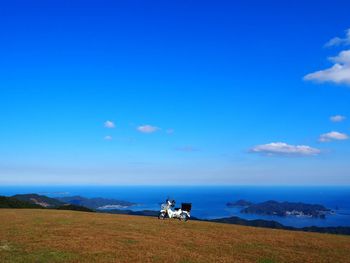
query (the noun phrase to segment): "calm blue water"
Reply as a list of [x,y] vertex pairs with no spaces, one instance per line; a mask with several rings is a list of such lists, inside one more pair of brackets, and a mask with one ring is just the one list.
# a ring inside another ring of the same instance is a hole
[[[276,186],[272,187],[252,186],[217,186],[213,187],[195,186],[124,186],[98,187],[86,186],[82,187],[72,186],[28,186],[24,187],[12,186],[10,187],[0,186],[0,195],[11,195],[21,193],[34,193],[43,194],[52,197],[76,195],[80,195],[86,197],[98,197],[111,198],[129,201],[139,204],[131,209],[136,210],[142,210],[146,209],[155,210],[159,210],[159,204],[164,201],[167,197],[174,198],[180,206],[180,202],[191,202],[193,205],[192,215],[199,218],[208,219],[218,218],[232,216],[238,216],[247,219],[258,219],[275,220],[285,225],[298,227],[309,226],[350,226],[350,186],[345,187],[286,187]],[[226,203],[230,201],[235,201],[239,199],[243,199],[255,202],[260,202],[270,200],[300,202],[316,204],[321,204],[336,211],[336,215],[330,215],[325,219],[307,218],[283,217],[240,214],[239,209],[226,208]]]

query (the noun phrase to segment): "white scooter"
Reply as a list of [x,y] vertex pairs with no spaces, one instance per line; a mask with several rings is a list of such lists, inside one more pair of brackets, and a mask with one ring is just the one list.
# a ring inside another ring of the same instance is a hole
[[175,208],[173,211],[172,209],[175,205],[175,201],[173,200],[166,200],[166,203],[165,203],[161,205],[161,209],[158,217],[159,219],[172,218],[178,219],[182,221],[186,221],[189,220],[190,216],[191,204],[189,203],[182,203],[182,207],[180,208]]

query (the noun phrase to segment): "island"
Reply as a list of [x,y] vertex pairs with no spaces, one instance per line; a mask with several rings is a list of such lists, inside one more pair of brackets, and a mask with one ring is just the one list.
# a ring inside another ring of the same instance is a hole
[[286,216],[307,217],[320,218],[324,218],[328,215],[334,213],[333,211],[319,204],[309,204],[298,202],[278,202],[274,200],[271,200],[255,204],[245,200],[239,200],[235,202],[228,202],[226,205],[229,207],[245,207],[239,212],[246,214],[272,215],[285,217]]

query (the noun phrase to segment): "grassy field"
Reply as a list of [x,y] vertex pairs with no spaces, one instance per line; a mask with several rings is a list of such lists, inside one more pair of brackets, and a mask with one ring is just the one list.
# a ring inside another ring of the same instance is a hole
[[350,237],[324,234],[296,232],[211,223],[190,221],[185,223],[173,220],[161,221],[155,218],[132,216],[49,210],[34,210],[0,209],[0,262],[39,262],[178,262],[254,262],[261,263],[284,262],[350,262]]

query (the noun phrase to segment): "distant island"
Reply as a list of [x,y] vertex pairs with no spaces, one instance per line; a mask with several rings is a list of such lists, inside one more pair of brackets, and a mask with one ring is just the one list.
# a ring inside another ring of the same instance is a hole
[[136,203],[120,200],[101,198],[88,198],[80,196],[73,196],[69,197],[61,197],[55,198],[61,202],[70,204],[75,205],[83,206],[91,209],[100,210],[112,210],[126,208],[137,205],[136,204]]
[[228,207],[246,207],[241,210],[241,213],[250,214],[268,215],[283,216],[281,217],[289,216],[304,217],[325,218],[326,215],[333,213],[334,212],[327,208],[322,205],[316,204],[309,204],[298,202],[299,203],[291,202],[279,202],[272,200],[260,203],[254,204],[248,201],[244,200],[237,200],[239,201],[226,203]]

